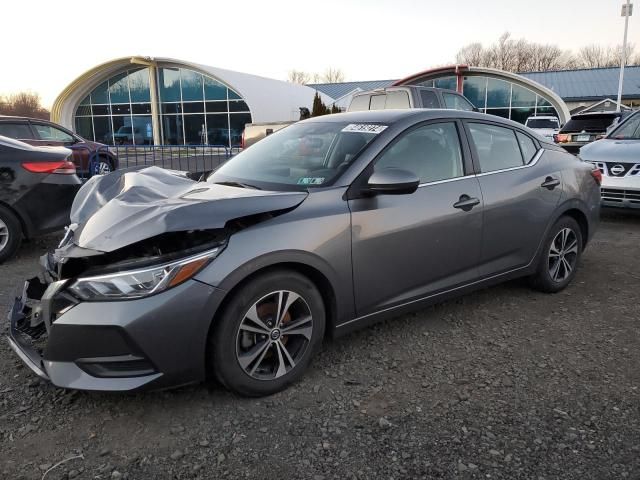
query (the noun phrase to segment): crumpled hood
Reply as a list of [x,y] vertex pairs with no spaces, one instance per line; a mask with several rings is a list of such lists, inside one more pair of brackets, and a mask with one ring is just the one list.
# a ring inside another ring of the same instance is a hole
[[307,192],[275,192],[197,182],[186,177],[183,172],[170,171],[156,167],[149,167],[134,171],[118,171],[105,176],[94,176],[80,189],[73,203],[70,216],[74,243],[81,248],[105,252],[110,252],[143,240],[168,232],[223,228],[227,221],[251,215],[293,208],[300,204],[307,196]]
[[605,162],[630,163],[640,163],[640,140],[629,140],[601,139],[584,146],[580,150],[580,156],[583,160]]

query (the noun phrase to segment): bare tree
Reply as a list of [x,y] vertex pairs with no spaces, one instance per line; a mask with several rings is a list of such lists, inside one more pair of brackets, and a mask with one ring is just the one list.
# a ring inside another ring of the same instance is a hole
[[304,85],[311,82],[309,82],[311,75],[307,72],[301,71],[295,69],[288,72],[288,82]]
[[578,52],[579,61],[581,66],[585,68],[596,68],[613,66],[613,62],[610,51],[605,47],[596,44],[592,44],[581,48]]
[[0,114],[22,116],[45,119],[49,119],[49,111],[42,107],[39,94],[27,91],[25,92],[20,92],[0,98]]
[[475,66],[485,66],[485,52],[481,43],[477,42],[474,42],[460,49],[456,55],[456,63],[463,64]]
[[342,70],[338,68],[332,68],[330,67],[325,70],[322,80],[326,83],[339,83],[344,81],[345,76]]

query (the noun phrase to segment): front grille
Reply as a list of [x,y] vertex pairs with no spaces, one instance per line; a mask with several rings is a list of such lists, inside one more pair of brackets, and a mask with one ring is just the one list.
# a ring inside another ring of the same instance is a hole
[[637,165],[626,163],[606,162],[607,172],[608,175],[614,177],[624,177],[629,173],[630,175],[633,170],[633,175],[637,174],[637,167],[640,167],[640,165]]
[[640,204],[640,190],[629,190],[606,188],[601,188],[601,196],[603,201],[619,203],[623,203],[625,201],[635,204]]

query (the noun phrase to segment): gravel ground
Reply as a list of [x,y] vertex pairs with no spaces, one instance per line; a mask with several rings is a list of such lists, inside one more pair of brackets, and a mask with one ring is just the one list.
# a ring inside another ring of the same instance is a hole
[[[12,479],[108,478],[113,479],[251,478],[370,479],[437,478],[572,479],[640,478],[640,317],[640,215],[605,213],[601,229],[584,256],[578,276],[568,290],[551,296],[533,292],[521,281],[512,282],[366,329],[326,344],[303,381],[283,393],[259,400],[238,398],[218,387],[201,385],[173,391],[131,395],[85,393],[61,390],[41,382],[19,362],[4,341],[0,345],[0,478]],[[56,241],[51,237],[25,245],[16,259],[0,267],[0,309],[8,308],[14,287],[34,270],[38,256]]]

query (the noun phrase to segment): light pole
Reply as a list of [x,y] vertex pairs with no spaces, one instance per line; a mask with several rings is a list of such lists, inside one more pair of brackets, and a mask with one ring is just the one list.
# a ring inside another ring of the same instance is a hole
[[632,15],[633,4],[630,3],[630,0],[627,0],[625,5],[623,3],[621,15],[625,17],[625,23],[624,36],[622,50],[621,64],[619,78],[619,82],[617,100],[617,107],[616,111],[620,112],[621,108],[621,102],[623,83],[625,63],[626,63],[627,49],[627,37],[629,17]]

